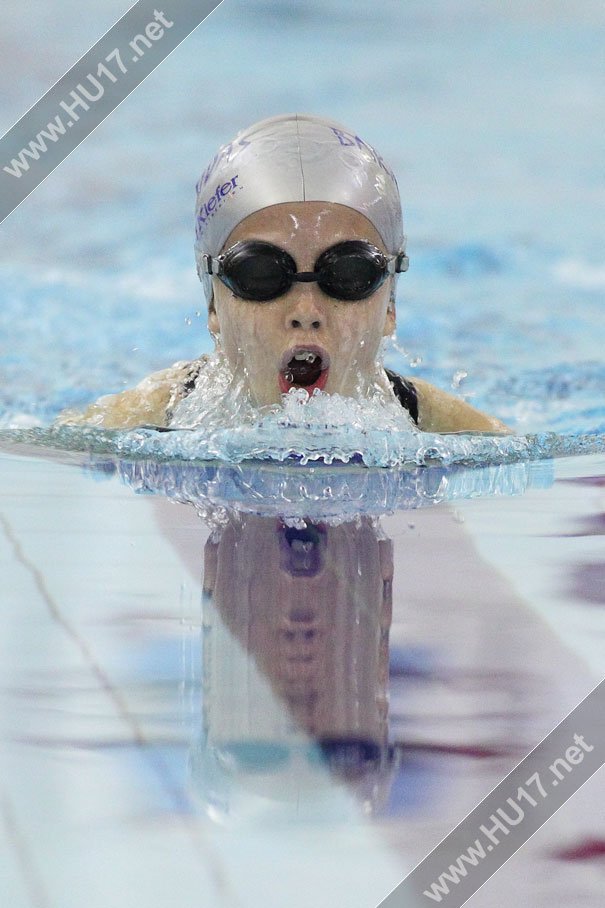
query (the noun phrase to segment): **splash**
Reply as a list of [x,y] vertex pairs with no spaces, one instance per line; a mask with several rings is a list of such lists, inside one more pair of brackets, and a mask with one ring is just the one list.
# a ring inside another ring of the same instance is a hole
[[344,464],[306,466],[264,463],[228,464],[160,464],[149,461],[110,460],[90,465],[104,475],[116,475],[138,494],[159,494],[177,502],[192,504],[208,525],[218,529],[235,515],[254,514],[266,517],[278,517],[293,526],[304,526],[308,520],[320,520],[331,525],[357,520],[363,515],[376,518],[395,511],[425,508],[436,504],[470,498],[523,495],[529,487],[548,488],[553,480],[552,464],[523,462],[471,468],[462,466],[392,469],[370,469]]
[[170,420],[170,429],[200,429],[210,438],[213,434],[241,425],[253,425],[262,411],[254,405],[248,390],[246,369],[238,378],[234,375],[221,348],[203,358],[203,365],[195,381],[195,388],[174,407]]
[[[231,371],[222,351],[218,350],[207,358],[192,392],[175,406],[170,421],[170,434],[163,441],[164,452],[187,459],[216,459],[229,462],[257,459],[283,460],[294,457],[304,463],[317,460],[328,462],[361,459],[367,465],[394,465],[402,460],[386,441],[391,437],[407,438],[411,443],[418,433],[406,412],[392,394],[384,391],[377,372],[376,379],[354,388],[352,397],[325,393],[316,388],[310,397],[305,388],[292,388],[278,403],[261,407],[255,406],[251,398],[246,374],[236,377]],[[183,435],[186,429],[191,435]]]
[[213,461],[235,464],[256,460],[286,463],[360,464],[367,467],[464,466],[485,466],[593,454],[605,454],[605,435],[562,436],[552,433],[525,436],[435,435],[408,430],[393,432],[367,427],[360,431],[347,426],[335,427],[301,425],[283,426],[274,418],[266,422],[221,432],[208,439],[203,429],[158,431],[150,428],[122,431],[85,427],[15,428],[0,431],[0,450],[9,451],[23,445],[78,453],[103,454],[131,459],[154,460],[157,464],[184,461],[194,463]]
[[168,428],[149,426],[127,430],[111,430],[89,425],[36,425],[26,419],[5,419],[0,425],[0,443],[16,443],[154,461],[160,463],[180,461],[195,462],[219,461],[234,464],[251,461],[314,463],[358,463],[368,467],[480,465],[485,466],[605,451],[605,436],[598,434],[566,436],[548,432],[537,435],[497,436],[481,433],[432,434],[419,431],[393,395],[385,393],[377,381],[353,390],[354,398],[315,390],[310,397],[304,388],[292,388],[280,403],[258,408],[251,401],[245,376],[234,377],[220,351],[206,357],[193,391],[174,406]]

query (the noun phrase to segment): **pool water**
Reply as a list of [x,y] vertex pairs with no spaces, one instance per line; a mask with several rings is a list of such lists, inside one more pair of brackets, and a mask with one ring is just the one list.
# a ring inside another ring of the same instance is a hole
[[[21,908],[213,906],[375,906],[605,674],[605,365],[602,150],[604,9],[597,1],[488,4],[475,0],[381,0],[379,6],[341,1],[227,0],[1,227],[0,304],[0,905]],[[517,434],[506,440],[425,436],[378,425],[364,440],[332,415],[338,443],[366,454],[366,462],[303,462],[309,432],[283,448],[298,460],[274,458],[259,460],[258,434],[241,437],[217,460],[204,433],[88,432],[50,429],[58,412],[132,385],[151,371],[211,350],[192,254],[194,182],[217,147],[245,123],[291,109],[342,119],[378,147],[399,175],[412,267],[399,283],[397,335],[385,353],[387,366],[434,382],[507,421]],[[602,772],[585,785],[472,899],[480,907],[603,904],[605,839]],[[125,10],[116,0],[100,1],[83,20],[73,0],[56,9],[36,2],[3,10],[2,66],[13,87],[0,98],[0,124],[7,129]]]
[[[604,433],[605,370],[602,362],[604,263],[601,143],[604,15],[600,3],[584,0],[573,6],[516,1],[504,9],[474,0],[438,0],[429,7],[417,0],[382,0],[379,13],[360,3],[310,2],[294,7],[279,0],[228,0],[105,121],[3,225],[0,276],[0,425],[49,422],[63,407],[83,405],[103,393],[120,390],[176,360],[194,358],[212,347],[205,326],[205,305],[193,262],[193,213],[195,180],[217,148],[245,123],[288,110],[312,111],[344,121],[377,146],[399,176],[411,267],[399,282],[397,344],[387,353],[387,366],[429,379],[498,415],[521,434],[548,431],[570,435]],[[10,8],[4,19],[5,64],[15,90],[0,99],[0,126],[8,127],[123,10],[117,0],[97,4],[91,22],[80,23],[74,0],[64,0],[61,18],[40,2],[29,3],[27,13]],[[270,41],[268,59],[260,59],[256,48]],[[348,53],[340,58],[344,28]]]

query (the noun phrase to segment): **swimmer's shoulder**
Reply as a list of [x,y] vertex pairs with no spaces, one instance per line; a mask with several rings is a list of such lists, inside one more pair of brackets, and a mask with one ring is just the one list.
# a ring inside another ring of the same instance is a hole
[[406,408],[414,421],[422,431],[439,433],[462,432],[486,432],[492,434],[512,434],[512,430],[498,419],[479,410],[460,398],[443,390],[420,378],[405,378],[386,370],[395,394]]
[[107,429],[126,429],[144,425],[152,425],[165,428],[169,423],[171,414],[176,404],[192,390],[208,357],[205,355],[193,361],[180,361],[165,369],[152,373],[133,388],[117,393],[103,396],[81,412],[70,410],[62,412],[57,420],[57,425],[79,425],[94,426]]

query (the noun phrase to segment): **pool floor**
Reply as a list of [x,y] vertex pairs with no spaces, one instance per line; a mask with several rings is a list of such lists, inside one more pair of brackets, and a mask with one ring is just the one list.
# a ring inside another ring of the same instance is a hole
[[[605,457],[564,458],[546,466],[552,478],[514,496],[464,498],[386,514],[380,520],[284,527],[275,517],[242,514],[213,534],[191,506],[135,493],[116,476],[85,467],[69,455],[43,456],[15,447],[0,454],[0,565],[2,570],[0,661],[0,905],[12,908],[163,908],[167,906],[348,906],[372,908],[605,676]],[[600,908],[605,890],[605,778],[596,774],[471,900],[479,908],[575,906]]]

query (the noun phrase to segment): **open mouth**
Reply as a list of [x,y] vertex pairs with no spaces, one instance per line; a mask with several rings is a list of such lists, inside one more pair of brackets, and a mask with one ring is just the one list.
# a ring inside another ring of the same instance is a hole
[[329,358],[326,352],[317,346],[301,346],[288,350],[283,359],[278,378],[279,385],[281,393],[286,393],[292,388],[304,388],[311,395],[316,388],[323,390],[327,382],[329,370]]

